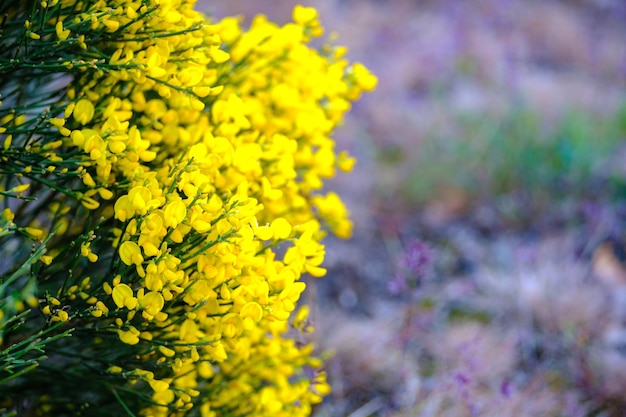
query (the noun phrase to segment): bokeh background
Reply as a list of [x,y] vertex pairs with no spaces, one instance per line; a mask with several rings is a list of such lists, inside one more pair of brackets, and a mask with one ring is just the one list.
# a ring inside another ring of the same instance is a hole
[[[626,416],[626,160],[626,2],[619,0],[321,0],[302,2],[318,9],[327,34],[338,33],[336,43],[348,46],[350,60],[362,62],[380,78],[377,90],[359,101],[335,136],[339,149],[348,149],[359,161],[354,171],[328,184],[344,198],[356,225],[350,241],[327,240],[328,277],[310,282],[307,302],[315,304],[313,341],[328,358],[326,368],[334,391],[316,411],[316,416],[452,416],[572,416]],[[295,0],[199,2],[199,8],[216,17],[239,15],[248,22],[258,12],[281,24],[289,21]]]

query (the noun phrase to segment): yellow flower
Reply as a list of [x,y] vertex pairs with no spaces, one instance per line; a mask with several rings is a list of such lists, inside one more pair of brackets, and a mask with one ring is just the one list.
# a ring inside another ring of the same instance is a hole
[[141,265],[144,260],[141,254],[141,250],[139,246],[136,242],[126,241],[121,244],[119,248],[119,252],[120,258],[126,265]]
[[118,336],[122,342],[131,345],[135,345],[139,342],[139,338],[140,332],[133,326],[129,326],[129,330],[118,330]]
[[279,218],[272,221],[270,228],[272,230],[274,239],[285,239],[289,237],[291,233],[292,227],[286,219],[282,218]]
[[91,121],[95,113],[95,109],[93,105],[90,100],[84,99],[80,99],[76,104],[73,111],[72,115],[75,120],[81,124],[85,125]]
[[370,91],[374,90],[378,82],[377,77],[370,72],[363,64],[357,62],[352,65],[352,71],[357,82],[360,87],[365,91]]
[[113,289],[112,293],[112,297],[116,305],[120,308],[125,307],[129,309],[134,309],[138,304],[137,300],[133,295],[133,291],[128,285],[124,284],[117,284]]
[[295,22],[301,24],[307,24],[317,19],[318,15],[317,10],[312,7],[305,7],[301,5],[296,5],[293,10],[292,17]]
[[118,374],[123,372],[123,370],[121,367],[117,366],[111,366],[106,370],[109,372],[114,374]]
[[166,391],[169,387],[169,383],[163,380],[159,380],[151,379],[147,381],[150,386],[154,391],[158,393]]
[[151,319],[159,313],[163,309],[164,305],[164,299],[162,295],[157,292],[151,291],[141,298],[139,300],[139,304],[146,314],[144,315],[147,319]]
[[257,323],[263,317],[263,312],[262,308],[258,303],[254,302],[250,302],[243,306],[240,312],[241,317],[245,319],[247,318],[251,319]]
[[43,237],[44,231],[41,229],[33,227],[25,227],[24,230],[28,235],[36,239],[39,239]]
[[62,21],[58,21],[55,26],[55,29],[57,36],[60,41],[64,41],[68,38],[70,33],[71,33],[69,29],[63,29],[63,23]]
[[58,310],[56,314],[51,317],[52,322],[56,321],[65,322],[69,320],[69,314],[64,310]]
[[[59,64],[73,78],[70,90],[62,89],[64,106],[51,106],[54,112],[42,120],[50,120],[45,130],[56,137],[35,143],[32,152],[43,152],[47,162],[42,170],[35,165],[23,171],[31,177],[50,168],[54,177],[68,176],[77,180],[62,182],[77,187],[36,218],[48,227],[46,214],[62,227],[50,244],[64,256],[56,256],[53,266],[71,258],[58,244],[67,236],[82,236],[67,250],[107,267],[106,271],[77,262],[76,274],[89,270],[98,285],[73,279],[42,310],[52,321],[68,320],[70,310],[94,330],[107,329],[116,332],[131,361],[108,371],[139,385],[126,384],[129,389],[140,391],[149,385],[153,402],[137,413],[164,417],[175,407],[182,415],[186,409],[199,408],[205,417],[214,417],[227,406],[232,414],[302,417],[328,392],[325,378],[305,378],[301,370],[322,365],[312,356],[312,347],[295,344],[288,334],[290,320],[297,329],[308,330],[305,307],[289,320],[306,285],[299,280],[304,273],[322,277],[327,272],[323,265],[325,250],[321,240],[327,229],[348,238],[352,225],[349,212],[337,194],[317,192],[339,170],[350,171],[355,159],[336,151],[332,133],[359,94],[374,88],[377,79],[361,64],[351,64],[344,58],[345,48],[309,46],[310,38],[323,33],[315,8],[295,6],[292,23],[280,27],[263,17],[254,18],[248,30],[232,17],[216,23],[208,21],[192,8],[194,1],[160,1],[78,2],[61,0],[47,20],[28,23],[26,30],[42,32],[55,45],[75,54]],[[5,147],[12,152],[24,143],[13,127],[37,120],[28,113],[3,117],[0,129],[6,129]],[[108,263],[101,262],[114,255],[111,264],[115,277],[107,280]],[[2,213],[8,224],[14,215],[10,210]],[[81,235],[80,226],[95,226]],[[79,201],[78,211],[70,196]],[[50,9],[58,0],[47,1]]]
[[43,263],[46,265],[50,265],[52,262],[54,258],[52,256],[46,255],[42,255],[40,259],[42,263]]
[[185,68],[177,75],[179,79],[185,87],[191,87],[196,85],[202,81],[204,75],[202,68],[194,66],[189,67]]

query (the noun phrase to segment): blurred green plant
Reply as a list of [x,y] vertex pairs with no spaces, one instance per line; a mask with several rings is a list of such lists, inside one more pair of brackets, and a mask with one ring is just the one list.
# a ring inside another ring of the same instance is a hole
[[455,118],[454,133],[432,133],[419,148],[406,177],[398,190],[411,203],[423,204],[452,189],[465,193],[470,204],[479,200],[493,203],[500,214],[513,206],[516,212],[522,209],[545,209],[550,204],[564,199],[596,197],[601,193],[617,199],[620,186],[610,186],[619,183],[620,175],[613,157],[626,137],[626,104],[609,116],[586,113],[581,110],[571,110],[550,124],[534,109],[523,107],[513,109],[501,117],[481,114],[460,115]]

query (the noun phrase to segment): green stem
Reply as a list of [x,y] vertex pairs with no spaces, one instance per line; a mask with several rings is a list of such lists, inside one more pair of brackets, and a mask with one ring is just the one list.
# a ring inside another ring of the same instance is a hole
[[128,416],[132,417],[136,417],[136,415],[132,412],[121,398],[117,392],[115,388],[111,388],[111,392],[112,392],[116,399],[128,415]]

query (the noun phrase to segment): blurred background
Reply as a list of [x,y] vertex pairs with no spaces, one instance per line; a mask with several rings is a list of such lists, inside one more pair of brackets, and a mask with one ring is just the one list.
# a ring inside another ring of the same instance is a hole
[[[327,239],[327,278],[309,282],[308,302],[316,306],[314,342],[328,358],[326,368],[334,391],[316,411],[316,416],[453,416],[563,416],[626,416],[626,8],[624,0],[317,0],[302,3],[317,8],[328,34],[339,33],[338,43],[349,47],[349,60],[362,62],[379,77],[378,90],[361,98],[335,136],[339,149],[348,149],[359,161],[353,173],[336,178],[327,186],[340,194],[351,211],[356,228],[350,241]],[[213,2],[200,0],[198,7],[217,18],[239,14],[247,21],[260,12],[279,24],[289,22],[295,0]]]

